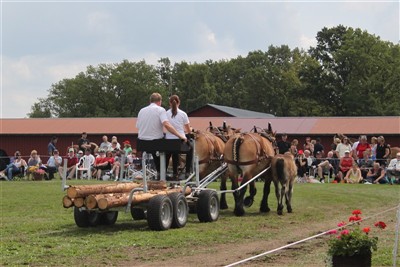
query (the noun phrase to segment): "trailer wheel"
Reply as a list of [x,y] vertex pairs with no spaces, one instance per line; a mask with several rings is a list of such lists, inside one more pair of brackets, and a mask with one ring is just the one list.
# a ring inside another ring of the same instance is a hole
[[89,227],[89,219],[88,212],[85,210],[81,211],[79,208],[75,207],[74,208],[74,218],[75,222],[78,227]]
[[91,212],[87,212],[89,225],[92,226],[96,226],[100,224],[101,222],[101,214],[97,212],[93,212],[95,211]]
[[134,221],[135,220],[142,220],[146,218],[144,210],[141,208],[139,208],[131,207],[131,215]]
[[114,225],[118,217],[118,211],[109,211],[100,214],[100,222],[105,225]]
[[188,205],[187,201],[185,197],[182,193],[175,192],[175,193],[170,194],[169,197],[171,200],[173,209],[173,213],[172,228],[181,228],[185,226],[187,222],[188,218]]
[[219,200],[218,196],[216,192],[211,190],[204,190],[199,193],[197,204],[197,212],[198,218],[200,222],[212,222],[218,220],[219,214]]
[[168,229],[171,227],[173,219],[173,209],[171,199],[166,195],[156,195],[150,199],[148,204],[147,215],[147,219],[150,229],[159,231]]

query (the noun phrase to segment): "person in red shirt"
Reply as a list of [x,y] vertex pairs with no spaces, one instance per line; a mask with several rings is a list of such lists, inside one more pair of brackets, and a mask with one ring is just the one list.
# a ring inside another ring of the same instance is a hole
[[100,150],[99,152],[99,156],[96,159],[94,165],[95,170],[96,168],[96,174],[97,180],[99,180],[101,179],[102,171],[105,170],[111,170],[112,166],[111,160],[113,163],[113,158],[107,157],[105,152],[104,150]]
[[[75,167],[78,162],[78,158],[76,157],[75,152],[73,148],[71,148],[68,150],[67,161],[67,169],[66,171],[67,175],[67,179],[71,179],[74,177],[75,173]],[[63,177],[64,168],[63,167],[64,165],[62,164],[58,169],[61,178],[62,177]]]
[[346,175],[348,171],[352,168],[354,161],[354,160],[350,155],[350,151],[346,149],[345,154],[341,159],[340,157],[339,170],[338,174],[335,178],[335,179],[337,182],[341,182],[342,180]]
[[364,158],[363,157],[363,154],[368,148],[370,152],[371,151],[371,147],[368,143],[367,141],[367,137],[364,135],[360,137],[360,141],[356,148],[357,156],[356,160]]

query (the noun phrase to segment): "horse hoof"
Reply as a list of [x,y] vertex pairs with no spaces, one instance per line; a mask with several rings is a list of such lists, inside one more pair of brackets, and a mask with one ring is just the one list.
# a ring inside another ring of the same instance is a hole
[[254,201],[254,199],[252,197],[248,196],[249,197],[245,197],[244,200],[244,206],[247,207],[251,207]]
[[242,216],[246,213],[245,212],[243,209],[237,210],[239,209],[235,209],[234,212],[235,215],[238,216]]
[[287,211],[288,213],[292,213],[292,211],[293,213],[292,208],[287,208]]
[[225,210],[228,209],[228,205],[226,204],[221,204],[220,207],[221,210]]
[[270,212],[270,208],[266,207],[260,207],[260,212],[266,213]]
[[282,210],[278,210],[277,213],[279,215],[283,215],[283,211]]

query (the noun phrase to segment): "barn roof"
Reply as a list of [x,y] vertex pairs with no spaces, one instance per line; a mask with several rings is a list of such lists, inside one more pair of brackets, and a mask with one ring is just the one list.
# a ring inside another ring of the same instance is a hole
[[218,110],[224,113],[228,116],[228,115],[233,117],[242,118],[264,118],[275,117],[275,116],[271,114],[258,112],[242,109],[225,106],[212,104],[206,104],[206,105],[199,108],[190,112],[188,112],[189,117],[191,115],[190,114],[198,111],[205,108],[210,107],[214,109]]
[[[217,117],[190,117],[191,126],[195,129],[205,130],[211,121],[214,126],[221,126],[224,121],[229,125],[236,128],[240,128],[244,131],[250,131],[254,126],[266,128],[269,122],[271,122],[273,130],[279,133],[295,134],[320,135],[340,133],[346,134],[389,135],[400,135],[400,116],[395,116],[391,117],[287,117],[253,118]],[[35,118],[27,119],[0,119],[0,134],[15,135],[48,135],[79,134],[85,130],[89,134],[137,134],[136,122],[137,118]]]

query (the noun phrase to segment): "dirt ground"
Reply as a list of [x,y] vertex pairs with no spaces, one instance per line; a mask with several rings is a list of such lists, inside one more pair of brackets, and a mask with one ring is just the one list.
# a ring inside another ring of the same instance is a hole
[[[135,253],[128,262],[122,264],[121,266],[143,266],[150,267],[173,266],[225,266],[242,260],[286,245],[316,234],[313,229],[319,229],[316,227],[323,227],[323,225],[308,225],[307,229],[296,230],[292,229],[288,229],[287,234],[279,240],[264,240],[238,243],[221,244],[210,247],[203,247],[199,246],[191,249],[192,253],[187,256],[176,256],[173,249],[169,248],[161,251],[143,251]],[[247,262],[237,266],[312,266],[326,266],[326,258],[325,254],[326,250],[326,239],[317,238],[311,241],[295,245],[281,251],[272,253]],[[145,259],[152,258],[151,262]]]
[[[237,262],[281,247],[300,240],[319,234],[315,229],[323,229],[327,230],[325,224],[315,222],[299,228],[295,225],[284,230],[279,240],[263,240],[247,242],[235,243],[220,244],[209,247],[200,246],[190,248],[184,257],[172,248],[150,251],[137,251],[128,254],[131,255],[130,260],[116,265],[120,266],[143,266],[147,267],[180,266],[226,266]],[[235,266],[270,266],[275,267],[288,266],[299,267],[330,266],[328,257],[326,253],[328,248],[327,242],[328,236],[321,236],[257,258]],[[392,238],[395,231],[395,221],[391,220],[391,229],[387,229],[386,234]]]

